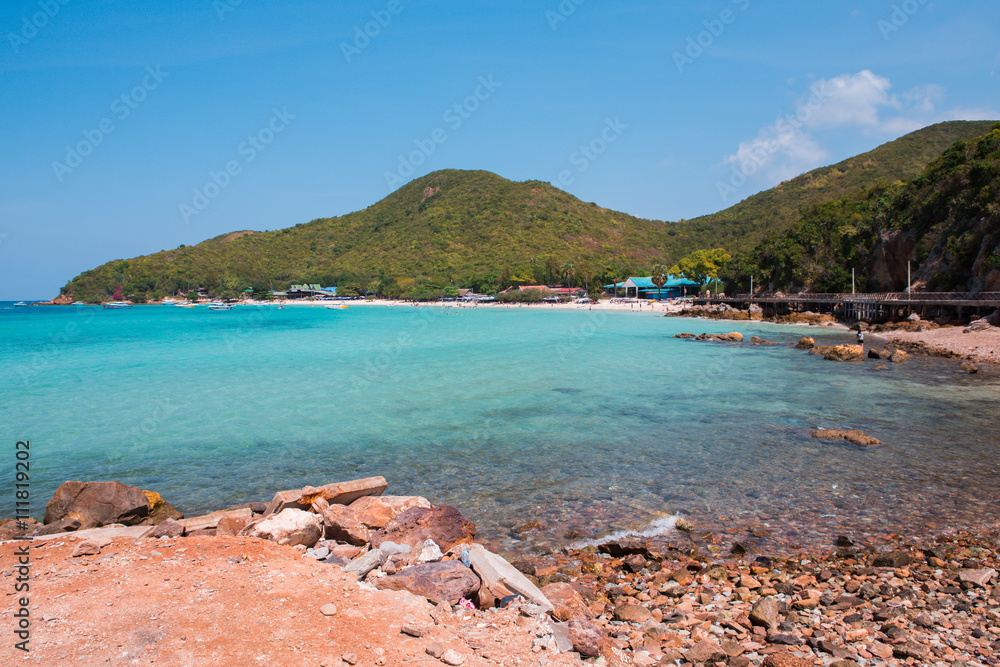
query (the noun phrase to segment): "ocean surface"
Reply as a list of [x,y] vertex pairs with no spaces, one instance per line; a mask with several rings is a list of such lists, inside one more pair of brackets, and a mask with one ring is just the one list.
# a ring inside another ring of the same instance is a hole
[[[30,440],[32,516],[42,519],[45,503],[60,482],[116,480],[159,492],[188,516],[250,500],[267,500],[278,490],[383,474],[391,494],[416,494],[460,508],[489,543],[503,549],[547,549],[620,531],[665,529],[675,514],[740,535],[753,526],[770,546],[825,547],[838,535],[910,534],[994,522],[1000,514],[1000,379],[995,374],[961,375],[954,361],[920,359],[875,371],[876,362],[842,364],[824,361],[788,345],[807,334],[827,343],[852,341],[851,333],[817,328],[666,318],[645,313],[491,307],[475,309],[357,306],[344,310],[239,306],[228,313],[157,305],[110,311],[96,307],[16,307],[4,301],[0,306],[0,413],[3,423],[0,456],[12,481],[16,440]],[[787,344],[768,347],[675,340],[673,334],[734,331]],[[811,428],[859,428],[885,443],[869,449],[809,437]],[[0,488],[0,517],[14,515],[13,481]]]

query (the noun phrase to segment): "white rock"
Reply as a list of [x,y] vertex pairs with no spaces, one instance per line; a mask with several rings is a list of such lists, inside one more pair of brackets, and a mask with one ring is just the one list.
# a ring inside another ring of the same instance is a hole
[[322,518],[316,514],[293,508],[288,508],[275,515],[268,518],[255,525],[252,532],[252,536],[271,540],[280,545],[302,545],[309,547],[315,544],[322,535]]
[[417,558],[418,563],[438,562],[443,558],[443,554],[440,548],[433,539],[426,539],[423,544],[420,552]]

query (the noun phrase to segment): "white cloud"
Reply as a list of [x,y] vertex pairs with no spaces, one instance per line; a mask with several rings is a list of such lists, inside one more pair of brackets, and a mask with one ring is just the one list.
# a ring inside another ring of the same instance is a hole
[[844,74],[831,78],[817,80],[797,102],[797,106],[759,130],[756,137],[740,142],[737,150],[722,161],[732,170],[730,184],[752,180],[759,185],[770,186],[827,163],[832,154],[823,141],[829,131],[850,129],[887,139],[898,137],[931,124],[947,120],[972,120],[1000,118],[1000,113],[984,109],[954,109],[938,112],[938,107],[945,98],[946,89],[934,84],[921,85],[899,94],[892,93],[890,80],[867,69],[854,74]]

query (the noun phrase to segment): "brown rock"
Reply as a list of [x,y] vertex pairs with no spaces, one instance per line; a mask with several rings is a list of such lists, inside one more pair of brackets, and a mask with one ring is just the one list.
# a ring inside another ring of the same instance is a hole
[[811,437],[819,439],[841,439],[860,446],[867,446],[882,445],[881,441],[873,437],[869,436],[860,430],[852,429],[819,429],[811,432]]
[[151,525],[157,525],[169,519],[176,520],[184,518],[184,514],[165,501],[160,494],[149,490],[142,491],[146,496],[150,506],[148,519]]
[[586,657],[597,657],[600,653],[600,648],[603,636],[600,630],[592,620],[579,616],[574,616],[568,620],[568,628],[570,639],[573,645],[573,649]]
[[623,559],[623,563],[628,570],[634,573],[640,572],[646,565],[646,559],[640,554],[632,554],[627,556]]
[[21,520],[17,520],[13,518],[0,519],[0,541],[12,540],[25,535],[31,534],[39,525],[34,519],[28,518]]
[[640,605],[632,604],[623,604],[616,607],[613,612],[614,617],[617,621],[636,623],[642,623],[648,620],[652,617],[651,611],[647,608]]
[[809,350],[815,347],[815,340],[810,337],[803,337],[795,346],[796,349],[805,350]]
[[458,603],[462,597],[469,599],[479,590],[480,580],[474,572],[458,561],[444,561],[446,562],[428,563],[408,568],[397,574],[375,579],[375,587],[385,590],[406,590],[426,598],[435,604],[444,601],[453,605]]
[[975,374],[979,372],[979,366],[973,362],[965,361],[960,364],[959,369],[960,372],[971,374]]
[[472,542],[476,532],[474,524],[466,520],[456,508],[445,505],[432,508],[412,507],[399,514],[384,527],[371,536],[371,542],[374,547],[379,547],[383,541],[391,541],[398,544],[407,544],[415,548],[427,539],[433,539],[445,553],[457,544]]
[[126,525],[137,525],[145,521],[149,515],[150,505],[145,493],[137,487],[125,485],[119,482],[89,482],[67,481],[60,485],[46,506],[45,524],[52,524],[66,519],[79,521],[81,529],[98,527],[113,523],[120,523]]
[[906,566],[910,564],[910,558],[907,553],[900,551],[895,551],[877,555],[872,562],[873,567],[884,567],[897,568]]
[[577,616],[590,617],[591,613],[582,596],[568,583],[557,582],[549,584],[541,588],[542,593],[554,606],[553,614],[559,621],[567,621]]
[[763,667],[813,667],[813,663],[805,659],[797,657],[790,653],[782,651],[766,656],[762,664]]
[[769,630],[777,627],[782,619],[778,603],[776,599],[770,596],[763,597],[754,604],[749,615],[749,619],[753,625],[763,626]]
[[247,526],[248,522],[247,518],[227,516],[220,519],[216,529],[216,534],[222,536],[236,536]]
[[889,360],[894,363],[906,362],[909,358],[907,353],[902,350],[896,349],[890,354]]
[[728,656],[716,642],[710,639],[706,639],[696,644],[684,653],[685,660],[692,663],[712,663],[726,660]]
[[183,536],[185,531],[184,526],[179,522],[172,519],[168,519],[155,527],[146,537],[153,538],[166,537],[170,537],[174,538]]
[[825,360],[842,362],[855,361],[862,361],[864,357],[862,345],[838,345],[836,346],[817,346],[810,351],[818,354],[822,354]]
[[997,571],[991,568],[984,568],[980,569],[966,569],[959,572],[959,580],[963,583],[968,583],[981,588],[986,588],[991,580],[997,576]]
[[72,557],[88,556],[100,554],[101,548],[99,544],[91,540],[84,540],[77,544],[71,556]]
[[411,507],[423,507],[430,508],[430,503],[420,496],[364,496],[351,503],[350,507],[354,512],[359,522],[370,530],[374,531],[382,528],[400,513]]
[[347,543],[359,547],[367,544],[371,537],[371,533],[367,527],[362,524],[352,507],[338,504],[328,504],[323,498],[317,498],[312,505],[313,510],[323,518],[325,538]]
[[264,515],[268,516],[279,512],[286,508],[309,509],[316,498],[322,498],[330,504],[342,504],[347,505],[364,496],[381,495],[388,486],[383,476],[367,478],[325,485],[320,487],[306,487],[296,490],[281,491],[276,494],[265,510]]

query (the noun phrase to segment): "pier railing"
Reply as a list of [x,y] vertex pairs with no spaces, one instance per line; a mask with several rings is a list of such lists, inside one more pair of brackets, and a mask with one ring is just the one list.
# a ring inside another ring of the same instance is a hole
[[1000,303],[1000,292],[886,292],[882,293],[806,293],[794,294],[772,293],[740,294],[722,297],[708,297],[707,301],[727,302],[731,301],[832,303],[852,302],[879,303],[958,303],[979,304]]

